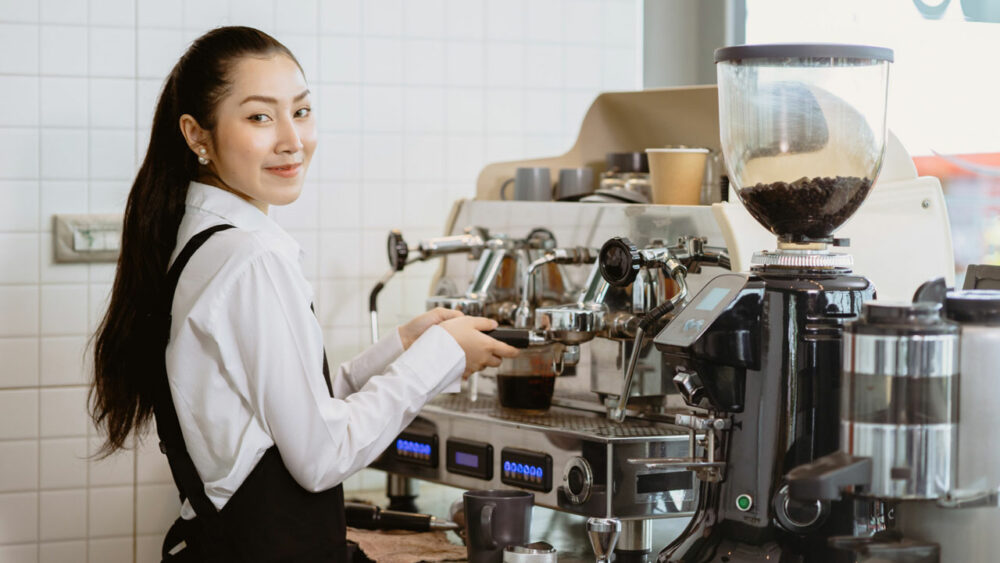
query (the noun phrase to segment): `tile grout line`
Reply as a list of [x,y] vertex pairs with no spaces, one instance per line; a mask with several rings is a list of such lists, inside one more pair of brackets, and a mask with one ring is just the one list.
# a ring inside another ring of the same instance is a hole
[[[41,287],[41,255],[39,250],[39,258],[38,271],[39,275],[37,293],[38,297],[37,310],[36,338],[38,354],[37,402],[38,417],[38,426],[36,434],[38,472],[36,476],[36,555],[41,558],[41,496],[42,445],[41,440],[42,412],[41,403],[42,354],[41,337],[42,302]],[[39,207],[38,212],[39,222],[38,227],[40,236],[43,227],[41,214],[42,200],[41,194],[42,158],[42,149],[41,122],[42,104],[39,102],[38,111],[39,122],[38,127],[39,133],[37,137],[37,168],[39,196]],[[39,90],[39,96],[41,99],[42,77],[42,47],[42,10],[40,1],[37,8],[38,12],[37,63],[36,74]]]
[[[87,211],[91,213],[91,158],[93,150],[91,139],[91,88],[92,80],[90,76],[91,44],[90,38],[91,30],[91,10],[94,0],[86,0],[87,11],[86,44],[87,91],[86,98],[88,107],[87,116],[87,181],[86,185]],[[86,541],[85,542],[85,562],[90,563],[90,511],[91,495],[90,480],[92,464],[88,461],[85,465],[86,480],[85,485],[85,507],[84,524]],[[92,269],[88,264],[86,292],[85,296],[87,316],[87,325],[89,328],[90,290],[93,276]],[[85,452],[89,451],[89,422],[84,423],[88,425]],[[86,371],[86,361],[80,368]],[[84,407],[86,412],[86,404],[85,400]],[[83,357],[86,358],[86,350]]]

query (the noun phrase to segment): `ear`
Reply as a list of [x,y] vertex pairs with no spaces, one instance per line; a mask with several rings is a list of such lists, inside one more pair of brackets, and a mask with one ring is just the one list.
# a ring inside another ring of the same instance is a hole
[[193,153],[199,156],[204,156],[199,152],[203,147],[207,152],[205,156],[212,160],[212,155],[211,136],[208,131],[202,128],[194,117],[189,114],[183,114],[179,120],[179,126],[182,134]]

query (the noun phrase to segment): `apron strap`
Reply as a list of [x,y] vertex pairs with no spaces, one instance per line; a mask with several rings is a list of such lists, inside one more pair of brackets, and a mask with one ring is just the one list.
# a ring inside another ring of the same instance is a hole
[[[164,358],[163,362],[158,363],[160,373],[155,374],[154,415],[160,440],[159,445],[160,449],[167,457],[173,479],[179,491],[182,501],[187,498],[198,517],[208,521],[217,515],[218,511],[205,493],[203,483],[187,450],[170,391]],[[233,228],[233,225],[223,224],[214,226],[200,232],[189,240],[167,273],[167,284],[161,305],[160,318],[161,328],[160,333],[163,346],[157,349],[165,349],[169,336],[173,298],[181,272],[195,251],[217,232]]]

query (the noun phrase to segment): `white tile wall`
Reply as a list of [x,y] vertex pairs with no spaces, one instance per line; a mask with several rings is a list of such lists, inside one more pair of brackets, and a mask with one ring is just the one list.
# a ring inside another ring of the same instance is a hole
[[39,485],[44,489],[82,488],[87,486],[87,476],[88,466],[87,462],[88,446],[86,438],[66,438],[64,439],[43,439],[40,443],[39,470]]
[[37,541],[38,535],[39,494],[34,491],[29,493],[18,493],[0,494],[0,545],[23,543]]
[[8,441],[0,442],[0,492],[11,492],[35,490],[39,484],[39,446],[37,441],[31,440],[29,441]]
[[39,532],[40,540],[65,540],[85,538],[87,534],[87,497],[88,491],[84,489],[74,489],[70,490],[53,490],[41,492],[39,502]]
[[[168,468],[153,439],[104,459],[94,457],[102,441],[87,415],[91,334],[103,314],[114,275],[113,264],[55,264],[51,255],[53,214],[121,212],[137,166],[145,151],[154,106],[165,76],[190,41],[217,24],[252,25],[274,34],[297,54],[313,89],[321,142],[300,201],[273,213],[308,253],[303,269],[315,288],[317,310],[331,364],[351,358],[368,342],[367,293],[385,271],[384,242],[388,228],[402,228],[409,241],[439,234],[453,199],[472,196],[477,173],[490,161],[561,153],[571,145],[584,112],[599,90],[637,88],[638,0],[187,0],[178,3],[155,0],[0,0],[0,285],[0,562],[158,562],[161,537],[179,510]],[[382,333],[423,309],[433,264],[398,275],[379,297]],[[347,481],[348,488],[382,487],[384,474],[365,471]]]

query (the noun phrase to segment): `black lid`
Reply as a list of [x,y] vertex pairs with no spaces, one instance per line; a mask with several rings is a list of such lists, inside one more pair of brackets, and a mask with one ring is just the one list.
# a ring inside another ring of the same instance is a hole
[[886,61],[893,62],[894,58],[894,51],[888,48],[864,45],[822,43],[804,44],[790,44],[765,44],[729,46],[716,49],[714,55],[716,63],[721,62],[751,59],[794,58],[831,58]]
[[983,324],[1000,324],[1000,290],[963,290],[949,292],[946,296],[946,314],[949,319],[962,323]]
[[649,173],[648,157],[645,152],[624,152],[622,153],[606,153],[606,167],[608,171],[613,171],[623,173]]
[[889,302],[868,302],[863,305],[863,317],[870,324],[932,324],[941,320],[940,313],[943,304],[934,302],[899,303]]

